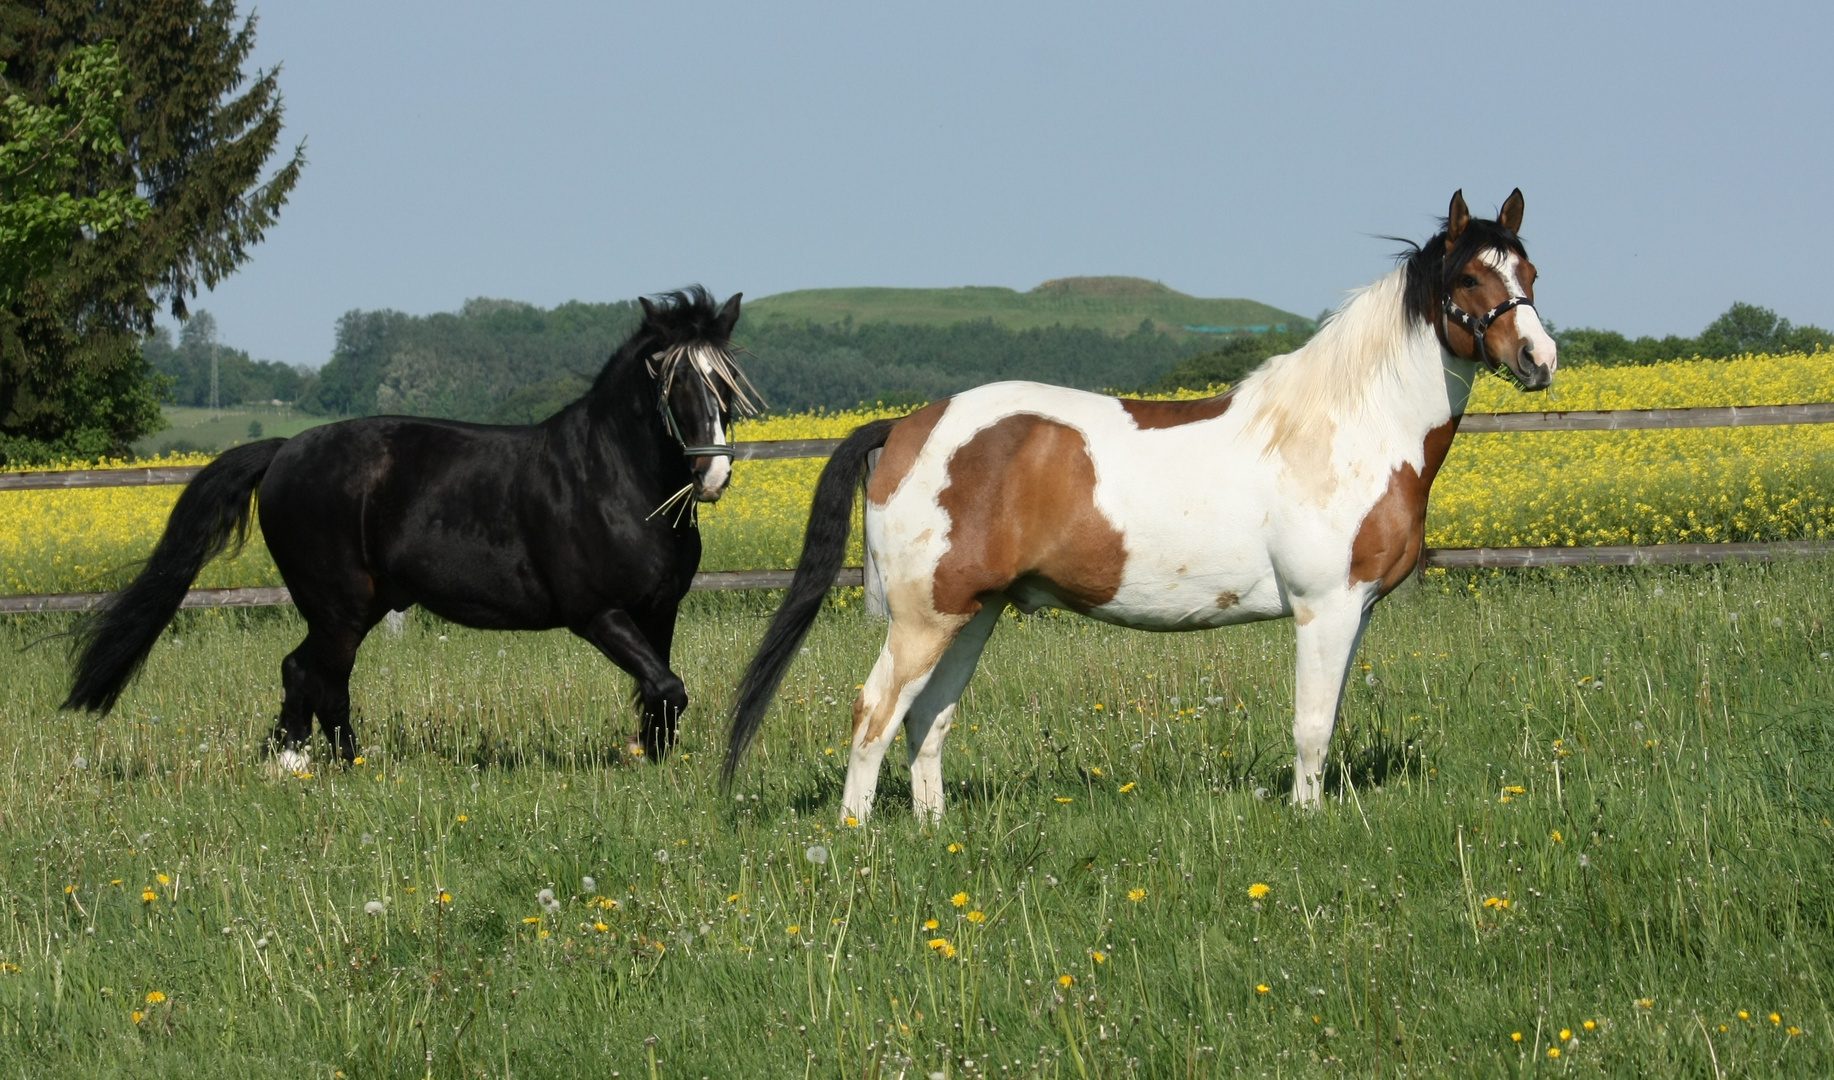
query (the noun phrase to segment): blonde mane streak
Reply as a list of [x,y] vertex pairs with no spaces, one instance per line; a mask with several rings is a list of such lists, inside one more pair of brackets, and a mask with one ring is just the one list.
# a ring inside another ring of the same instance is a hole
[[1293,352],[1271,358],[1243,381],[1237,397],[1252,410],[1250,424],[1267,432],[1266,454],[1291,453],[1295,448],[1328,445],[1341,425],[1358,423],[1370,406],[1376,390],[1386,383],[1397,384],[1415,335],[1402,304],[1406,270],[1399,268],[1375,282],[1352,292],[1347,300],[1327,318],[1313,338]]

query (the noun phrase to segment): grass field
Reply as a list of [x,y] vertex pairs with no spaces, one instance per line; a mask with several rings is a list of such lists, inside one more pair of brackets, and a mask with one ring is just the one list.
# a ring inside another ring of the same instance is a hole
[[240,405],[225,408],[214,414],[210,409],[168,405],[161,409],[169,427],[137,442],[134,451],[144,457],[164,454],[175,444],[220,451],[251,440],[250,423],[259,423],[262,428],[261,437],[291,437],[311,427],[326,423],[337,418],[306,414],[287,406]]
[[1157,282],[1128,277],[1082,277],[1048,281],[1024,293],[1005,287],[915,288],[838,288],[798,290],[761,298],[746,303],[746,322],[753,326],[775,322],[831,324],[851,318],[854,323],[885,322],[907,325],[943,326],[986,318],[1007,329],[1020,330],[1059,324],[1129,334],[1148,318],[1160,328],[1178,334],[1184,326],[1238,327],[1285,324],[1296,327],[1308,318],[1252,300],[1194,298]]
[[1734,568],[1426,577],[1382,605],[1355,668],[1324,809],[1298,814],[1279,797],[1290,746],[1291,624],[1182,635],[1131,634],[1065,616],[1006,622],[969,690],[945,766],[951,808],[938,827],[913,824],[903,769],[888,768],[879,817],[857,829],[836,822],[850,700],[882,632],[854,603],[823,615],[733,796],[717,787],[720,711],[771,598],[695,595],[678,632],[676,663],[694,696],[679,755],[659,765],[624,762],[614,751],[632,722],[624,680],[569,636],[474,633],[421,618],[364,646],[355,681],[363,764],[277,778],[259,749],[277,705],[277,663],[301,632],[291,611],[185,613],[113,717],[62,715],[62,618],[13,618],[0,636],[0,1074],[25,1077],[1380,1076],[1822,1076],[1834,1071],[1830,922],[1834,919],[1834,662],[1829,659],[1834,560]]

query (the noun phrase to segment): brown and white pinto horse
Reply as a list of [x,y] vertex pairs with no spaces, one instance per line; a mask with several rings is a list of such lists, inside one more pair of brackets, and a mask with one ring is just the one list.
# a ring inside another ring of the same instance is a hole
[[851,434],[823,471],[795,581],[740,685],[725,767],[730,778],[838,571],[866,454],[884,446],[867,488],[866,541],[882,577],[891,623],[884,649],[854,704],[854,731],[841,813],[863,819],[871,812],[881,762],[901,723],[908,737],[915,811],[932,818],[943,812],[942,752],[958,700],[1004,607],[1063,607],[1113,624],[1158,631],[1190,630],[1289,616],[1297,623],[1294,803],[1314,804],[1347,670],[1375,602],[1403,581],[1421,560],[1428,495],[1481,367],[1504,371],[1524,389],[1544,389],[1552,379],[1557,349],[1533,308],[1535,272],[1518,237],[1524,199],[1516,190],[1493,221],[1472,219],[1461,194],[1454,194],[1444,231],[1406,255],[1398,269],[1351,295],[1302,349],[1271,359],[1226,395],[1186,402],[1139,402],[1022,381],[987,385]]

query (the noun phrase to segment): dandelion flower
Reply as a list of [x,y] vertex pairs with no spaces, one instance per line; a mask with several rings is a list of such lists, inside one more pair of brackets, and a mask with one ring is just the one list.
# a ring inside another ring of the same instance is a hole
[[1060,804],[1069,804],[1073,802],[1073,797],[1059,796],[1054,798],[1053,802]]
[[467,814],[458,814],[455,820],[460,823],[465,823],[470,820]]
[[726,903],[735,903],[740,899],[741,894],[736,892],[729,895],[726,899]]
[[1271,989],[1267,984],[1257,984],[1255,988],[1257,994],[1265,995],[1269,993]]
[[542,920],[542,916],[531,916],[530,917],[526,917],[521,921],[526,925],[539,924]]
[[145,1014],[138,1010],[136,1010],[131,1013],[131,1019],[134,1024],[138,1025],[144,1020]]
[[1265,897],[1270,893],[1271,887],[1264,883],[1256,882],[1247,889],[1247,893],[1250,898],[1255,900],[1259,900]]
[[962,844],[953,842],[948,845],[946,850],[950,853],[960,853],[963,849]]
[[600,933],[605,933],[609,931],[609,926],[603,922],[599,921],[592,924],[594,930]]
[[1741,1020],[1749,1020],[1749,1012],[1742,1009],[1738,1011],[1737,1016]]
[[1596,1021],[1589,1019],[1582,1023],[1583,1029],[1589,1032],[1594,1031],[1597,1026]]
[[1793,1037],[1801,1034],[1801,1030],[1798,1026],[1791,1025],[1785,1029],[1785,1035]]
[[162,1003],[166,1000],[166,996],[162,991],[154,990],[147,993],[145,997],[146,1004],[155,1005]]
[[960,908],[965,907],[969,900],[969,896],[964,890],[953,895],[950,899],[953,906]]
[[1549,1047],[1547,1051],[1547,1056],[1551,1059],[1558,1059],[1561,1055],[1561,1051],[1559,1047]]
[[929,930],[936,930],[939,926],[938,919],[932,918],[927,920],[922,924],[924,929]]
[[844,820],[845,826],[849,828],[856,828],[860,826],[860,820],[856,817],[849,815]]
[[1516,1031],[1511,1033],[1510,1037],[1513,1042],[1520,1043],[1523,1039],[1523,1033],[1519,1031]]
[[1128,793],[1135,789],[1136,783],[1131,781],[1124,784],[1117,790],[1122,793]]
[[147,887],[143,891],[141,898],[144,903],[150,904],[156,902],[158,898],[157,894],[151,887]]
[[1572,1036],[1571,1030],[1562,1028],[1559,1034],[1559,1039],[1563,1042],[1571,1040]]
[[1769,1021],[1774,1025],[1781,1025],[1781,1015],[1775,1012],[1769,1014]]
[[1095,950],[1090,954],[1095,963],[1100,964],[1105,963],[1107,959],[1106,954],[1099,950]]
[[1062,987],[1067,988],[1073,985],[1075,981],[1074,975],[1064,974],[1058,977],[1058,984]]
[[1128,901],[1136,903],[1141,902],[1145,899],[1147,894],[1145,889],[1141,888],[1134,888],[1128,892],[1127,897]]
[[794,935],[799,934],[802,928],[797,924],[793,924],[786,927],[785,934]]
[[974,910],[968,912],[965,917],[969,922],[977,924],[984,922],[987,916],[980,910]]
[[1554,830],[1551,835],[1552,841],[1555,843],[1563,843],[1563,836],[1559,830]]
[[1653,999],[1647,998],[1638,998],[1635,1003],[1638,1007],[1646,1009],[1653,1008]]
[[171,878],[164,874],[158,874],[157,879],[160,885],[165,886],[170,885]]
[[441,890],[437,895],[436,899],[437,903],[443,905],[452,903],[453,898],[451,893]]

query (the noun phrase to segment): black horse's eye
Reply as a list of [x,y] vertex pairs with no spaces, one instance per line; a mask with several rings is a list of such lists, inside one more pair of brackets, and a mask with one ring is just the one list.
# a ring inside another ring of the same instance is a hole
[[1460,277],[1459,287],[1467,289],[1478,287],[1479,282],[1473,275],[1465,274]]

